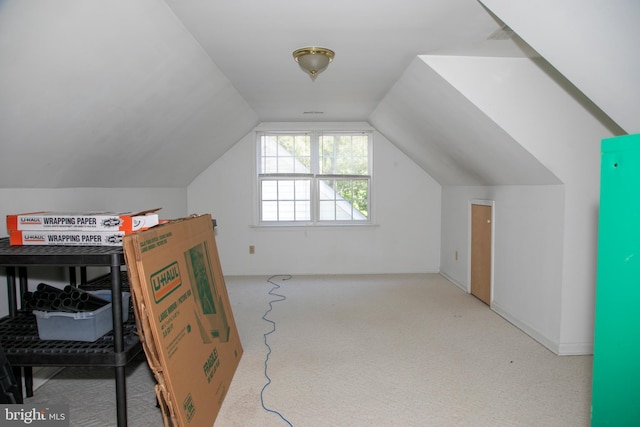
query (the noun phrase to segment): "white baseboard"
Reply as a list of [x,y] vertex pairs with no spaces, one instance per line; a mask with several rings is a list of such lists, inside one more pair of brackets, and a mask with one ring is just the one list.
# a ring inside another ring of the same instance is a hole
[[568,356],[575,355],[594,355],[594,343],[561,343],[559,346],[559,355],[564,355]]
[[538,342],[557,355],[561,356],[580,355],[593,355],[593,343],[572,343],[566,344],[556,342],[548,338],[535,329],[524,323],[512,315],[498,304],[494,301],[491,306],[491,309]]
[[446,279],[451,282],[462,290],[466,293],[469,293],[469,290],[467,288],[467,286],[460,283],[445,273],[444,272],[440,272],[441,275]]
[[491,309],[528,335],[554,353],[559,355],[559,344],[549,339],[537,331],[537,330],[522,322],[517,318],[512,315],[506,310],[502,308],[499,304],[493,301],[491,307]]
[[61,367],[33,367],[33,390],[36,390],[43,385],[50,379],[63,369],[65,369]]

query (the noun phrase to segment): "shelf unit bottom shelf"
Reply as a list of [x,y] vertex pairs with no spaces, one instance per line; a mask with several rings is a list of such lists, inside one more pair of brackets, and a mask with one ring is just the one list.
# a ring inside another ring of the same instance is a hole
[[113,332],[108,333],[94,342],[47,340],[41,340],[38,335],[36,319],[32,313],[22,312],[17,316],[0,319],[0,340],[7,359],[12,366],[124,366],[134,358],[142,349],[140,341],[135,329],[135,321],[130,321],[124,324],[124,352],[118,355],[114,351]]

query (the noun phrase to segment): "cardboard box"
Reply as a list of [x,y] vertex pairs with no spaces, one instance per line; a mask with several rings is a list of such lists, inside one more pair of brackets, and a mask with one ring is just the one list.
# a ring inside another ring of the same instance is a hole
[[210,214],[169,222],[149,230],[126,235],[124,239],[124,249],[136,321],[147,360],[157,380],[156,391],[166,426],[212,426],[216,418],[243,353],[220,264]]
[[149,228],[159,224],[158,209],[150,210],[132,213],[94,212],[85,213],[67,212],[37,212],[7,215],[6,220],[6,227],[8,231],[28,230],[26,231],[43,230],[96,231],[119,231],[130,232]]
[[125,232],[123,231],[78,231],[36,230],[34,231],[9,231],[9,239],[10,245],[37,245],[60,246],[82,246],[86,245],[93,246],[121,246]]

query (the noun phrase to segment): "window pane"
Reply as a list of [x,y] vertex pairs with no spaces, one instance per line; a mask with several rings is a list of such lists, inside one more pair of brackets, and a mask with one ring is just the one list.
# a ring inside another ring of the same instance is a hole
[[[367,221],[369,212],[370,172],[368,151],[370,142],[370,133],[325,134],[313,133],[285,134],[261,135],[259,150],[259,174],[261,201],[261,221],[297,221],[311,223],[318,221]],[[357,174],[363,178],[354,179]]]
[[336,191],[339,195],[348,200],[352,200],[351,187],[351,181],[347,180],[341,180],[336,182]]
[[277,200],[278,191],[277,186],[277,181],[271,180],[264,180],[260,183],[262,184],[261,191],[261,196],[263,201],[270,200]]
[[263,156],[277,156],[277,142],[275,137],[271,136],[263,136],[262,138],[261,151]]
[[262,162],[262,173],[277,173],[278,168],[277,157],[263,157]]
[[369,180],[351,180],[351,184],[349,200],[354,209],[353,216],[353,220],[366,220],[368,217],[369,205],[368,207],[369,195]]
[[261,138],[260,151],[261,158],[260,161],[260,173],[281,173],[285,174],[298,173],[303,173],[308,174],[311,170],[311,138],[307,135],[263,135]]
[[310,201],[296,201],[295,206],[295,220],[300,221],[311,221],[311,206]]
[[335,201],[321,201],[320,206],[319,219],[322,221],[335,220]]
[[294,181],[289,181],[280,180],[278,183],[278,200],[295,200],[294,185]]
[[297,173],[311,173],[311,138],[307,135],[296,135],[294,154],[297,160],[295,171]]
[[339,139],[337,150],[337,156],[342,157],[347,157],[351,156],[352,152],[351,141],[351,137],[349,136],[341,136]]
[[320,151],[322,155],[329,156],[333,156],[334,152],[334,137],[332,136],[323,136],[320,140]]
[[335,185],[335,180],[323,179],[319,181],[319,200],[335,200],[336,196]]
[[295,180],[295,200],[302,200],[311,201],[311,196],[310,192],[311,190],[311,180]]
[[328,220],[332,219],[341,220],[366,220],[368,217],[368,180],[336,179],[324,179],[319,182],[320,206],[321,220]]
[[287,169],[279,171],[282,173],[310,173],[310,137],[306,135],[297,135],[295,136],[284,136],[280,138],[278,153],[278,155],[286,158],[287,165]]
[[276,173],[292,173],[293,171],[293,164],[292,159],[294,159],[290,156],[284,156],[280,154],[277,159],[277,168],[275,172]]
[[336,209],[336,220],[351,220],[352,218],[352,207],[346,203],[342,202],[344,203],[339,203]]
[[320,137],[319,148],[320,163],[319,174],[334,174],[334,169],[335,150],[334,137],[329,135]]
[[320,170],[320,174],[333,174],[334,157],[322,157],[321,159]]
[[278,147],[277,145],[277,156],[289,156],[295,151],[293,150],[294,144],[294,135],[279,135],[277,138]]
[[262,208],[261,212],[262,216],[262,221],[278,221],[278,216],[277,201],[266,201],[262,203]]
[[352,159],[353,165],[353,174],[356,175],[368,175],[368,157],[355,157]]
[[311,179],[284,179],[261,179],[261,192],[262,196],[261,205],[261,221],[311,221]]
[[341,157],[337,159],[337,168],[336,173],[339,174],[352,174],[351,159],[350,157]]
[[368,175],[368,135],[341,135],[337,136],[323,135],[319,147],[320,165],[319,174],[364,175]]
[[294,209],[295,205],[293,201],[280,201],[278,204],[278,217],[280,221],[293,221],[295,217],[294,216]]
[[368,152],[368,135],[355,135],[352,139],[352,144],[353,154],[356,156],[367,156]]

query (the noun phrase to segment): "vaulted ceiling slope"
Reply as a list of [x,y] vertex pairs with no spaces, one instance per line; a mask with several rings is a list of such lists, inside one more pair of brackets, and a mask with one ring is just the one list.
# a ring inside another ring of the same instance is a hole
[[606,2],[595,0],[531,0],[515,2],[510,0],[479,0],[539,53],[543,57],[596,104],[628,134],[640,132],[640,56],[637,51],[640,40],[640,2],[633,0]]
[[34,0],[8,0],[0,2],[0,138],[2,149],[0,160],[0,185],[5,188],[92,187],[184,187],[259,122],[256,114],[164,2],[155,0],[125,1],[62,0],[53,2]]
[[[517,46],[524,42],[511,28],[512,21],[533,44],[534,52],[547,52],[556,64],[534,54],[527,58],[463,55],[447,52],[448,56],[420,55],[387,94],[371,116],[370,122],[443,185],[542,185],[562,182],[567,170],[555,153],[571,151],[574,160],[583,159],[585,146],[598,147],[601,138],[640,130],[640,61],[637,56],[627,59],[640,37],[640,27],[629,24],[640,19],[640,3],[622,2],[607,6],[606,13],[601,14],[602,5],[590,2],[568,5],[575,2],[548,3],[545,9],[533,1],[513,2],[497,0],[485,0],[506,23],[502,36],[512,39]],[[584,139],[584,146],[569,144],[579,132]],[[595,52],[581,40],[582,36],[599,48]]]
[[433,69],[423,58],[417,57],[371,116],[371,121],[377,129],[386,135],[392,135],[400,148],[442,185],[502,185],[559,184],[560,180],[481,110]]
[[[558,69],[574,70],[594,61],[588,48],[575,49],[572,38],[566,38],[559,17],[555,29],[533,5],[536,1],[521,1],[530,13],[518,15],[505,0],[485,0],[485,6],[476,0],[380,0],[375,2],[327,0],[312,15],[300,1],[115,0],[0,0],[0,188],[130,187],[184,187],[260,122],[369,121],[442,184],[513,184],[558,182],[557,174],[495,120],[451,82],[452,74],[436,69],[420,55],[445,55],[463,57],[525,57],[538,55],[495,15],[537,43],[532,47],[553,59]],[[640,85],[628,89],[632,96],[621,96],[619,88],[637,81],[637,57],[626,64],[633,70],[586,78],[576,72],[574,84],[584,84],[585,92],[627,131],[634,127],[640,98],[633,93]],[[294,49],[309,45],[322,45],[336,50],[335,62],[314,82],[298,69],[290,54]],[[626,26],[623,33],[606,34],[602,53],[622,36],[634,36],[636,29]],[[580,32],[594,19],[595,6],[590,6],[583,26],[571,26]],[[549,3],[549,9],[568,13],[571,7]],[[554,28],[556,36],[542,38],[540,33]],[[612,28],[615,15],[607,17],[607,28]],[[619,12],[637,12],[636,6],[629,6]],[[632,107],[630,111],[620,106],[620,99]]]

